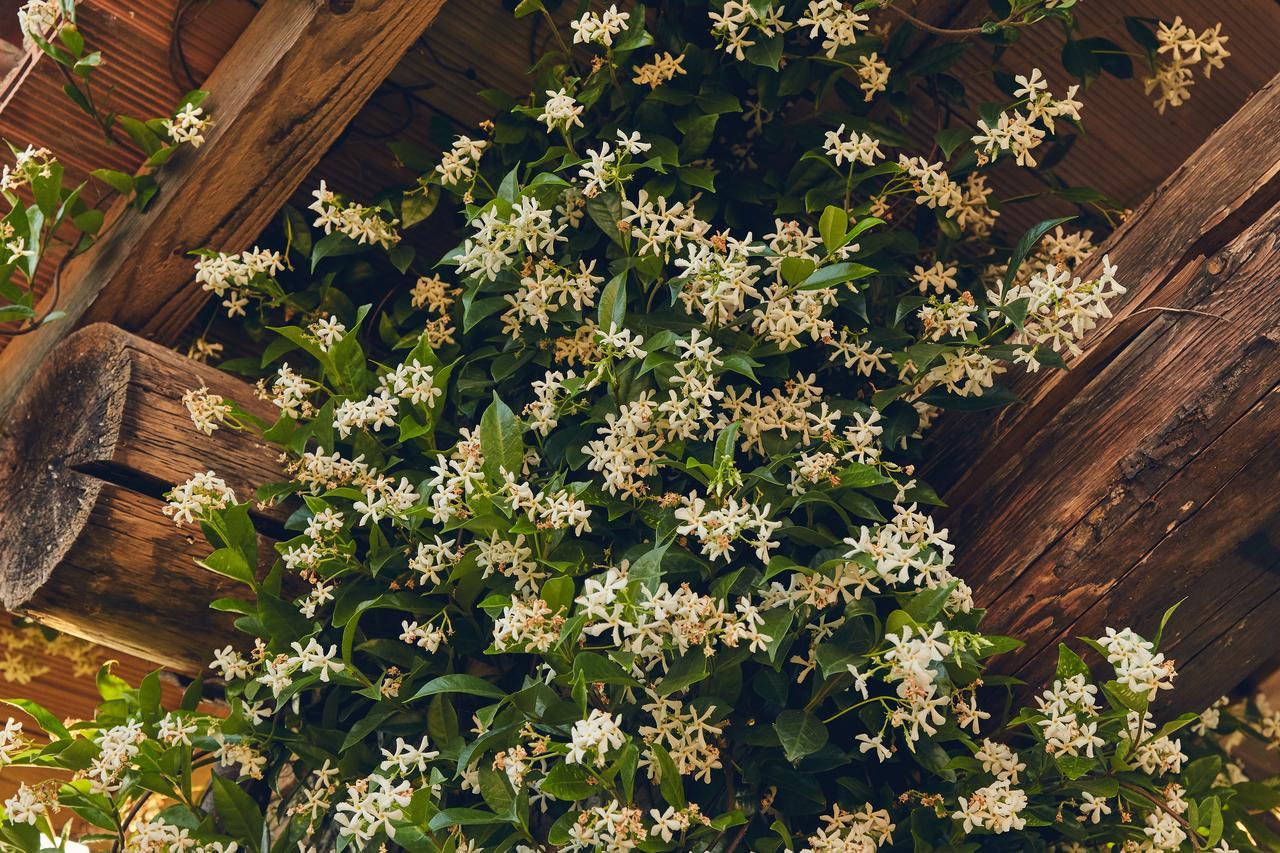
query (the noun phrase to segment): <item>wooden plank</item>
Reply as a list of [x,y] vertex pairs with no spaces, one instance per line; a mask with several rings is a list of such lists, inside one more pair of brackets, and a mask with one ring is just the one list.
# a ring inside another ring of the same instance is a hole
[[929,435],[927,476],[934,485],[959,501],[991,477],[993,464],[1033,435],[1052,414],[1060,410],[1139,330],[1158,320],[1157,306],[1169,306],[1186,284],[1181,278],[1190,260],[1215,255],[1246,225],[1280,199],[1280,77],[1264,86],[1233,118],[1222,126],[1135,211],[1103,244],[1081,274],[1096,273],[1105,254],[1120,268],[1119,276],[1129,292],[1110,304],[1115,316],[1088,336],[1082,357],[1070,359],[1070,372],[1024,376],[1013,383],[1025,404],[991,414],[946,419]]
[[238,252],[256,238],[410,46],[435,17],[445,0],[355,0],[349,3],[321,3],[314,0],[268,0],[204,85],[211,93],[206,105],[215,122],[202,149],[180,151],[161,172],[161,192],[145,212],[116,209],[106,234],[94,249],[70,262],[64,274],[58,307],[69,316],[10,343],[0,358],[0,413],[4,412],[45,355],[77,325],[106,320],[156,340],[173,341],[208,296],[192,283],[190,250],[205,247]]
[[[1273,274],[1280,256],[1280,143],[1275,138],[1280,91],[1274,81],[1196,154],[1105,246],[1132,286],[1115,318],[1093,337],[1070,373],[1022,385],[1028,403],[991,421],[967,416],[943,419],[930,440],[946,468],[935,468],[932,479],[944,483],[951,508],[943,518],[957,542],[956,561],[989,613],[988,629],[1029,640],[1029,647],[1000,666],[1034,683],[1050,672],[1056,642],[1124,625],[1151,632],[1167,605],[1189,598],[1170,632],[1170,655],[1186,661],[1182,683],[1197,686],[1173,697],[1182,704],[1212,701],[1275,651],[1267,633],[1248,634],[1243,627],[1280,610],[1279,552],[1272,544],[1280,530],[1280,500],[1271,486],[1280,464],[1273,438],[1280,426],[1275,390],[1280,384],[1280,291]],[[1231,646],[1228,658],[1212,651],[1216,643]]]
[[[233,581],[200,568],[195,562],[211,550],[195,528],[180,528],[162,513],[164,492],[197,471],[215,470],[242,499],[263,483],[285,479],[274,450],[247,433],[221,428],[208,437],[195,431],[180,400],[185,390],[203,385],[260,417],[272,417],[273,406],[255,398],[252,387],[226,374],[110,326],[98,323],[74,334],[53,353],[19,399],[0,437],[0,552],[0,598],[7,610],[26,614],[61,631],[192,674],[203,669],[211,649],[238,639],[229,618],[208,608],[214,599],[246,590]],[[278,529],[288,510],[273,506],[257,513],[263,529]],[[264,566],[275,555],[267,538],[260,540]]]

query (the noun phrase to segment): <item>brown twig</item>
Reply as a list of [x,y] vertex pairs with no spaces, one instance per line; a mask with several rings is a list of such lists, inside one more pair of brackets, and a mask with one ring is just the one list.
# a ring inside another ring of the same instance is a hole
[[[939,27],[922,20],[896,5],[887,5],[881,8],[893,11],[908,22],[922,30],[941,37],[950,38],[964,38],[984,34],[985,30],[982,26],[956,29],[951,29]],[[1003,26],[1013,22],[1009,18],[996,22],[996,26]]]
[[1150,792],[1134,784],[1121,781],[1119,787],[1141,796],[1171,817],[1182,827],[1193,849],[1197,851],[1203,849],[1196,833],[1187,820],[1170,808],[1167,803]]
[[1188,314],[1210,318],[1223,322],[1229,322],[1226,318],[1220,315],[1208,312],[1198,310],[1160,306],[1153,306],[1138,310],[1128,316],[1132,317],[1143,313],[1152,311],[1174,313]]

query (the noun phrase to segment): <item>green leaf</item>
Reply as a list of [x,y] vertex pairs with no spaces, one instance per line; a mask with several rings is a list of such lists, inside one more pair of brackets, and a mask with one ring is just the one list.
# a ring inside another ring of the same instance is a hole
[[625,270],[610,279],[602,291],[598,305],[598,326],[607,332],[615,329],[619,330],[623,329],[626,315],[626,284],[627,274]]
[[659,772],[659,788],[660,792],[669,805],[677,809],[684,809],[687,803],[683,787],[683,781],[673,760],[665,748],[658,743],[650,741],[647,746],[651,756],[655,759]]
[[64,740],[72,738],[70,732],[54,714],[38,703],[25,699],[14,698],[1,700],[5,703],[21,710],[30,715],[43,730],[53,738]]
[[1077,674],[1081,674],[1089,678],[1091,674],[1089,667],[1080,656],[1065,644],[1060,644],[1058,662],[1054,678],[1058,680],[1065,680]]
[[480,426],[480,440],[483,457],[483,469],[487,477],[494,483],[502,482],[501,468],[518,475],[522,471],[524,456],[523,431],[519,422],[512,411],[499,397],[495,391],[490,405],[481,417]]
[[1074,219],[1073,215],[1043,221],[1034,226],[1024,234],[1015,247],[1002,282],[1001,297],[1003,303],[1003,296],[1012,284],[1019,268],[1036,243],[1047,233],[1054,228]]
[[699,647],[677,657],[668,670],[666,675],[657,686],[656,691],[659,696],[666,696],[686,688],[708,677],[707,658]]
[[774,726],[787,759],[794,764],[804,757],[813,753],[820,749],[827,743],[829,735],[826,727],[818,717],[807,711],[789,709],[780,713],[775,721]]
[[619,684],[635,687],[641,686],[639,681],[632,677],[619,665],[605,656],[592,652],[580,652],[574,657],[573,668],[574,672],[580,672],[587,683]]
[[825,248],[828,254],[833,253],[844,245],[845,234],[848,228],[848,215],[843,208],[830,205],[825,208],[819,220],[819,231]]
[[454,826],[489,825],[507,823],[507,819],[487,811],[473,808],[457,807],[442,810],[433,816],[428,823],[429,830],[435,831]]
[[939,131],[935,136],[935,140],[942,151],[945,159],[950,159],[953,152],[961,145],[970,140],[971,131],[962,127],[951,127]]
[[125,173],[108,169],[96,169],[89,174],[109,185],[118,192],[127,196],[132,194],[134,187],[134,177]]
[[1247,781],[1239,783],[1233,786],[1236,793],[1231,801],[1254,813],[1268,811],[1280,807],[1280,790],[1258,782]]
[[540,596],[548,605],[553,613],[557,612],[566,611],[572,606],[575,595],[575,586],[573,578],[568,576],[555,576],[543,583],[540,592]]
[[366,251],[367,247],[359,244],[344,234],[337,232],[333,232],[323,237],[314,243],[311,253],[311,270],[313,274],[321,261],[327,258],[348,255]]
[[822,267],[815,271],[797,287],[801,290],[810,290],[830,288],[843,283],[864,278],[878,272],[874,268],[854,262],[842,262]]
[[522,18],[546,9],[542,0],[520,0],[514,11],[515,18]]
[[816,268],[816,264],[811,258],[787,257],[780,262],[780,271],[784,281],[789,285],[797,286],[811,275]]
[[1055,762],[1062,775],[1069,780],[1075,780],[1086,774],[1097,765],[1097,759],[1093,759],[1083,756],[1062,755],[1055,758]]
[[251,797],[235,783],[220,775],[214,774],[212,778],[214,804],[219,820],[229,835],[258,849],[257,843],[263,834],[264,820],[261,810]]
[[488,681],[468,674],[449,674],[437,677],[420,688],[408,701],[413,701],[428,696],[445,693],[461,693],[491,698],[502,699],[507,697],[507,692]]
[[556,763],[548,773],[538,787],[541,792],[559,800],[574,801],[587,798],[599,792],[600,784],[592,782],[593,776],[584,766]]
[[923,625],[932,624],[942,612],[945,605],[959,581],[954,581],[948,584],[931,589],[923,588],[907,596],[908,600],[903,609],[917,622]]

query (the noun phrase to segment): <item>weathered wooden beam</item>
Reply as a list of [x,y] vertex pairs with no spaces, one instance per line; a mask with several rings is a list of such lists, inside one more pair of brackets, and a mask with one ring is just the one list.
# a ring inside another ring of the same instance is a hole
[[102,240],[89,252],[71,261],[63,273],[57,307],[68,316],[11,342],[0,355],[0,414],[6,410],[44,357],[79,324],[108,321],[157,341],[173,342],[208,296],[192,284],[190,250],[206,247],[235,252],[247,247],[270,221],[442,7],[445,0],[268,0],[204,84],[210,95],[205,105],[215,122],[200,150],[182,149],[161,171],[161,191],[145,212],[117,208]]
[[1275,274],[1280,255],[1280,82],[1273,81],[1209,139],[1099,250],[1094,265],[1108,252],[1129,289],[1111,321],[1094,333],[1070,372],[1016,382],[1025,403],[987,419],[968,415],[943,420],[931,438],[936,467],[927,474],[952,504],[944,519],[957,541],[956,559],[989,614],[987,628],[1025,638],[1028,647],[1002,666],[1035,684],[1051,671],[1056,642],[1125,625],[1152,632],[1164,608],[1187,599],[1165,636],[1165,646],[1185,671],[1174,701],[1197,710],[1242,679],[1276,648],[1272,631],[1257,628],[1280,616],[1280,492],[1274,488],[1280,457],[1274,438],[1280,428],[1280,289]]
[[[0,601],[9,611],[27,614],[56,629],[191,674],[206,666],[210,649],[238,640],[229,615],[208,609],[214,599],[246,591],[232,581],[195,565],[210,549],[197,529],[179,527],[162,513],[164,492],[199,471],[214,469],[243,500],[264,482],[284,479],[275,450],[247,432],[222,429],[207,437],[195,432],[181,399],[185,391],[203,385],[260,417],[272,417],[272,406],[255,398],[251,387],[234,377],[105,324],[94,324],[70,336],[43,364],[0,431]],[[273,507],[260,511],[265,526],[282,524],[284,509]]]

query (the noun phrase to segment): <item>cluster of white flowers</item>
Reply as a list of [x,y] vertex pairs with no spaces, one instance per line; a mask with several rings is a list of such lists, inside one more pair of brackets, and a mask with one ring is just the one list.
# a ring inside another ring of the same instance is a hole
[[1016,752],[1006,745],[984,738],[980,747],[975,753],[974,757],[981,763],[983,771],[991,774],[1000,780],[1006,780],[1012,784],[1018,784],[1018,774],[1027,768]]
[[329,352],[336,344],[342,340],[347,330],[344,324],[334,315],[319,318],[308,325],[308,330],[322,352]]
[[939,341],[945,337],[966,338],[977,329],[977,322],[973,319],[980,311],[971,294],[966,291],[954,296],[949,294],[941,298],[934,296],[919,309],[917,316],[921,323],[925,339]]
[[844,0],[809,0],[804,15],[796,23],[801,27],[810,27],[809,37],[815,40],[822,37],[822,48],[828,58],[833,58],[841,48],[853,46],[861,33],[867,31],[869,16],[848,5]]
[[1097,733],[1098,721],[1097,687],[1083,674],[1076,674],[1063,679],[1056,679],[1051,688],[1036,698],[1037,709],[1045,718],[1037,721],[1048,753],[1054,756],[1070,755],[1094,757],[1095,749],[1102,747],[1105,742]]
[[98,793],[111,793],[122,783],[120,778],[131,766],[134,758],[140,750],[139,746],[146,738],[141,721],[131,720],[124,724],[112,727],[99,733],[94,740],[100,751],[86,772],[92,790]]
[[30,745],[23,731],[23,726],[21,722],[11,717],[6,722],[4,726],[0,731],[0,767],[10,764],[16,755],[24,750]]
[[163,120],[163,125],[171,140],[176,144],[188,143],[194,148],[199,148],[205,141],[205,133],[212,124],[212,119],[204,113],[204,109],[191,103],[186,103],[176,112],[172,118]]
[[386,387],[362,399],[347,399],[338,404],[334,411],[334,426],[340,437],[346,438],[355,430],[371,429],[376,433],[384,427],[394,427],[398,413],[399,399]]
[[457,259],[460,274],[477,273],[489,280],[496,280],[498,274],[512,264],[518,252],[523,251],[532,254],[552,254],[557,243],[567,240],[563,235],[566,225],[555,225],[552,221],[552,211],[541,207],[533,196],[525,196],[518,201],[509,215],[504,218],[496,205],[491,205],[472,223],[475,233],[464,242],[462,253]]
[[620,185],[628,179],[623,174],[623,167],[628,163],[630,158],[651,150],[651,144],[643,142],[638,132],[627,133],[618,129],[617,134],[617,148],[612,150],[608,141],[602,142],[598,149],[588,149],[586,162],[579,168],[579,176],[587,182],[579,190],[585,198],[592,198],[611,186]]
[[713,654],[712,643],[717,640],[727,647],[737,647],[743,640],[753,652],[765,648],[772,638],[758,630],[763,622],[759,609],[746,597],[739,598],[733,613],[726,612],[724,602],[712,596],[699,594],[683,583],[673,591],[665,581],[655,585],[632,585],[626,564],[585,580],[582,593],[574,600],[587,621],[582,631],[590,636],[610,635],[613,643],[634,656],[632,670],[639,677],[655,669],[665,673],[669,665],[664,653],[671,649],[681,656],[699,648],[709,657]]
[[930,163],[922,157],[909,157],[905,154],[899,154],[899,164],[914,183],[914,188],[917,192],[916,203],[932,209],[942,209],[949,217],[956,218],[964,200],[964,191],[947,173],[943,163]]
[[[12,167],[5,165],[0,175],[0,191],[15,192],[31,183],[33,177],[47,178],[51,176],[53,168],[57,161],[48,149],[28,145],[24,150],[14,152],[15,162]],[[56,6],[57,0],[53,0]]]
[[417,621],[403,620],[402,625],[402,632],[399,638],[405,643],[419,647],[430,653],[435,653],[447,639],[447,632],[443,627],[432,625],[419,625]]
[[490,142],[482,139],[474,140],[464,135],[460,135],[454,141],[449,151],[445,152],[440,163],[435,170],[441,177],[442,182],[447,185],[458,185],[475,177],[480,159]]
[[1126,730],[1135,745],[1130,756],[1132,762],[1148,774],[1155,775],[1180,772],[1187,757],[1182,751],[1180,739],[1167,736],[1154,737],[1157,728],[1153,717],[1149,712],[1139,713],[1131,710],[1126,716]]
[[604,767],[609,753],[622,747],[627,740],[620,727],[621,718],[593,708],[586,719],[575,721],[570,732],[571,741],[565,759],[568,764],[593,764],[597,767]]
[[887,90],[891,69],[885,61],[879,57],[878,52],[873,51],[858,58],[855,71],[859,78],[859,88],[864,92],[864,101],[869,102],[878,94]]
[[1047,81],[1043,79],[1041,71],[1036,67],[1028,76],[1018,75],[1015,79],[1018,86],[1014,93],[1025,110],[1005,110],[1000,113],[994,125],[990,125],[983,119],[978,120],[977,127],[980,132],[972,137],[972,142],[979,147],[981,160],[994,160],[1001,151],[1011,151],[1018,166],[1036,167],[1037,163],[1031,152],[1040,145],[1047,136],[1055,132],[1055,119],[1064,118],[1079,120],[1080,102],[1073,99],[1078,90],[1078,85],[1069,86],[1065,98],[1055,99],[1049,94]]
[[[661,697],[651,691],[646,691],[650,702],[641,708],[653,717],[653,725],[640,725],[636,732],[646,744],[657,744],[665,749],[680,774],[689,776],[710,784],[712,771],[722,767],[717,741],[724,727],[710,722],[719,711],[713,706],[700,711],[678,698],[670,696]],[[650,757],[647,769],[650,779],[658,778],[658,763]]]
[[967,796],[958,797],[959,808],[951,817],[960,820],[965,833],[971,832],[976,828],[981,828],[997,834],[1025,828],[1026,820],[1021,814],[1028,804],[1026,793],[1022,789],[1014,788],[1008,780],[999,779],[989,785],[976,789]]
[[935,588],[956,582],[960,593],[955,602],[960,610],[968,610],[963,591],[968,589],[951,574],[954,546],[948,539],[946,530],[937,530],[932,519],[912,506],[895,505],[895,515],[889,522],[873,528],[861,527],[857,536],[845,538],[843,543],[849,547],[843,558],[855,564],[843,567],[852,574],[839,579],[846,583],[853,583],[872,592],[880,592],[874,583],[893,585],[910,584],[918,588]]
[[31,50],[36,46],[32,37],[47,39],[63,21],[63,7],[62,0],[28,0],[18,9],[17,16],[20,29],[23,35],[24,49]]
[[687,73],[683,67],[684,53],[677,57],[668,52],[657,54],[647,63],[635,67],[633,82],[638,85],[643,85],[655,89],[678,76],[682,76]]
[[412,797],[413,787],[405,780],[397,782],[383,775],[373,774],[347,786],[345,800],[337,805],[334,819],[342,835],[361,847],[368,842],[381,830],[385,832],[388,838],[394,840],[396,832],[393,822],[402,819]]
[[407,478],[402,476],[398,483],[393,479],[379,475],[365,487],[364,500],[354,502],[353,509],[359,516],[357,523],[361,526],[375,524],[385,517],[401,518],[420,502],[420,495]]
[[387,249],[394,247],[401,239],[395,228],[399,223],[399,219],[387,218],[384,211],[375,207],[368,207],[353,203],[343,203],[338,196],[327,188],[326,182],[322,180],[318,189],[312,192],[315,201],[307,208],[317,214],[313,227],[322,229],[325,234],[340,233],[362,245],[371,244]]
[[211,393],[207,387],[203,385],[199,388],[190,390],[184,393],[182,400],[196,429],[206,435],[210,435],[224,423],[232,413],[233,407],[220,395]]
[[788,30],[794,25],[782,18],[782,11],[774,2],[754,3],[749,0],[726,0],[719,11],[712,9],[708,13],[711,23],[711,33],[716,38],[719,47],[739,61],[744,61],[746,49],[755,46],[759,40],[767,40]]
[[1112,316],[1107,301],[1127,291],[1115,279],[1116,269],[1104,255],[1102,272],[1094,279],[1084,280],[1071,274],[1068,268],[1050,263],[1024,283],[1011,286],[1001,298],[1000,293],[988,293],[993,305],[1006,305],[1026,298],[1027,305],[1023,328],[1010,339],[1019,346],[1016,357],[1034,371],[1040,366],[1035,352],[1038,347],[1047,346],[1056,352],[1064,351],[1074,355],[1080,354],[1079,340],[1101,320]]
[[603,487],[611,494],[632,498],[646,491],[645,479],[653,473],[660,446],[660,439],[653,429],[657,405],[649,393],[633,401],[626,403],[615,413],[605,414],[605,424],[596,429],[600,439],[593,440],[581,449],[588,458],[588,470],[599,472],[603,479]]
[[279,252],[255,248],[239,253],[202,253],[195,263],[195,280],[202,288],[220,298],[230,317],[244,316],[248,300],[246,295],[251,286],[263,278],[273,277],[285,269],[285,261]]
[[681,286],[679,297],[689,314],[701,315],[708,324],[728,324],[744,309],[747,298],[760,299],[760,293],[756,286],[761,272],[760,266],[751,260],[756,251],[749,241],[741,241],[731,237],[723,237],[719,247],[710,242],[694,242],[689,245],[687,257],[677,258],[674,265],[682,269],[676,280]]
[[579,813],[578,818],[569,828],[569,843],[562,849],[566,851],[597,850],[617,851],[623,853],[639,846],[650,834],[643,821],[643,812],[637,807],[624,805],[616,800],[612,800],[605,804],[593,806]]
[[1118,682],[1149,700],[1154,700],[1159,690],[1172,690],[1172,680],[1176,674],[1172,661],[1166,659],[1163,653],[1156,653],[1154,644],[1142,638],[1128,628],[1118,631],[1108,627],[1104,636],[1097,641],[1107,650],[1107,661],[1114,666]]
[[315,671],[320,682],[329,682],[332,674],[344,672],[345,665],[338,657],[337,645],[331,645],[327,650],[312,636],[305,645],[297,641],[291,644],[292,654],[281,653],[272,657],[265,657],[262,662],[263,674],[255,678],[258,682],[267,686],[277,698],[287,688],[293,684],[296,673],[308,674]]
[[596,44],[609,48],[613,46],[614,38],[626,29],[630,16],[628,12],[620,12],[615,3],[602,13],[586,12],[578,19],[570,22],[573,33],[573,44]]
[[505,294],[503,298],[510,306],[502,316],[504,331],[514,339],[520,338],[525,326],[538,326],[547,331],[551,320],[551,314],[572,304],[575,311],[594,306],[600,285],[605,279],[594,273],[596,263],[595,259],[580,262],[578,270],[559,267],[548,261],[534,265],[530,274],[522,277],[518,289],[513,293]]
[[958,267],[937,261],[928,268],[918,265],[914,267],[912,279],[918,286],[921,294],[926,294],[932,289],[934,293],[940,295],[950,290],[958,290],[957,277]]
[[563,489],[556,491],[535,490],[526,482],[518,481],[515,474],[503,469],[504,491],[512,509],[525,513],[530,521],[534,522],[539,529],[549,530],[572,529],[577,537],[590,530],[590,510],[583,500]]
[[236,502],[234,493],[227,485],[225,481],[215,475],[213,471],[197,473],[184,483],[174,487],[167,495],[168,502],[162,511],[167,515],[173,517],[177,524],[190,524],[208,517],[211,512],[224,508]]
[[1189,89],[1194,83],[1193,70],[1203,62],[1203,75],[1208,80],[1213,69],[1223,67],[1225,59],[1231,55],[1224,47],[1228,37],[1221,33],[1221,23],[1205,29],[1198,34],[1177,16],[1172,23],[1161,22],[1157,32],[1158,52],[1163,61],[1157,62],[1154,73],[1144,79],[1144,88],[1147,95],[1158,90],[1155,106],[1162,115],[1167,107],[1178,107],[1190,97]]
[[56,805],[56,801],[51,802],[47,794],[22,782],[15,793],[4,801],[3,805],[6,818],[16,823],[35,825],[49,813],[52,805]]
[[664,194],[652,200],[647,190],[641,189],[635,202],[628,198],[622,199],[622,209],[628,214],[620,220],[640,243],[639,255],[651,254],[661,256],[665,262],[673,252],[682,251],[686,243],[698,243],[711,231],[711,224],[697,217],[695,209],[700,196],[696,196],[688,202],[670,202]]
[[506,606],[494,625],[493,638],[494,647],[499,651],[519,650],[545,652],[558,641],[565,621],[564,616],[553,612],[548,604],[541,597],[530,596],[522,598],[514,598],[510,605]]
[[549,131],[560,130],[567,134],[572,127],[584,127],[581,118],[584,108],[566,89],[562,88],[557,91],[549,90],[545,93],[547,97],[538,120],[544,123]]
[[852,131],[848,137],[845,136],[845,124],[842,123],[836,130],[826,132],[824,146],[826,153],[834,159],[837,166],[847,162],[851,164],[858,162],[870,167],[885,157],[880,149],[880,141],[865,133]]
[[852,811],[843,810],[838,804],[834,806],[831,814],[822,816],[823,825],[817,833],[807,839],[808,846],[801,853],[851,853],[856,850],[868,853],[891,841],[895,827],[887,810],[874,808],[868,803]]
[[772,540],[773,533],[782,526],[782,522],[770,519],[770,504],[759,505],[729,497],[714,507],[709,506],[706,500],[694,493],[682,497],[674,515],[679,523],[677,531],[680,535],[693,537],[699,544],[703,555],[714,561],[719,559],[730,560],[734,552],[734,543],[741,539],[752,545],[757,559],[767,564],[771,550],[777,548],[779,543]]

